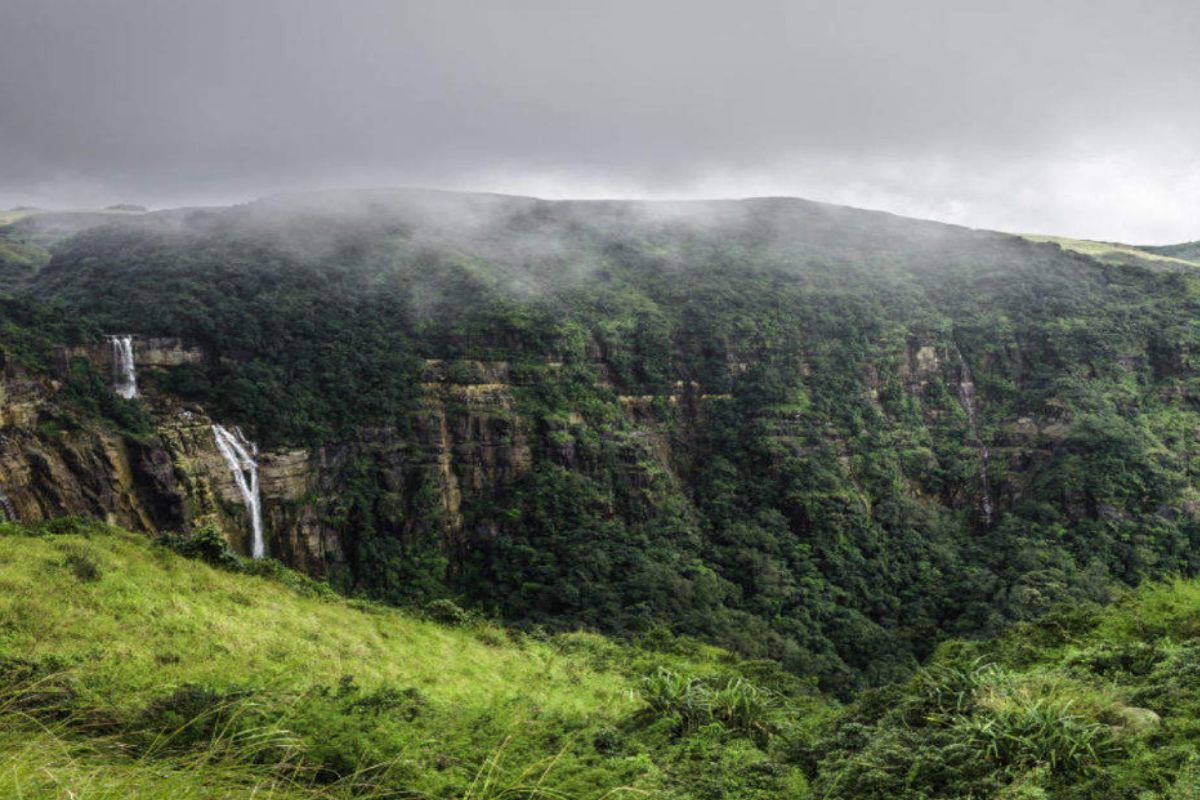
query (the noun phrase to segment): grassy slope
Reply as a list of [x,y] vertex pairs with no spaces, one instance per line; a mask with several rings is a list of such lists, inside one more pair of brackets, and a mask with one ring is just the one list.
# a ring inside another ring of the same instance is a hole
[[584,633],[534,640],[479,622],[449,627],[379,606],[342,599],[289,572],[267,577],[215,570],[129,534],[100,526],[57,525],[59,532],[39,534],[0,524],[0,796],[20,798],[347,798],[352,797],[545,798],[657,797],[684,800],[1015,798],[1181,800],[1200,792],[1200,688],[1200,584],[1192,580],[1145,585],[1108,609],[1068,608],[989,642],[944,644],[929,667],[903,685],[871,690],[842,711],[796,692],[776,706],[773,737],[763,742],[720,725],[688,722],[689,698],[653,697],[638,679],[658,666],[699,676],[772,673],[709,648],[676,640],[673,651],[623,646]]
[[[197,680],[223,689],[242,685],[250,675],[259,684],[287,683],[293,689],[333,682],[350,673],[363,685],[403,683],[430,690],[435,701],[467,705],[488,698],[502,702],[518,688],[526,694],[529,674],[538,673],[547,682],[533,699],[549,711],[568,713],[620,701],[622,686],[606,679],[575,684],[569,696],[554,691],[566,677],[545,651],[490,646],[459,631],[376,607],[353,608],[343,602],[300,596],[271,580],[221,572],[160,550],[147,557],[145,543],[121,535],[78,542],[72,538],[46,540],[0,539],[6,614],[16,621],[5,629],[4,646],[32,659],[52,655],[86,659],[87,682],[107,701],[141,702],[162,686]],[[80,545],[97,561],[103,576],[94,583],[79,582],[68,569],[57,569],[65,550]],[[89,656],[97,639],[108,643],[104,657],[94,662]]]
[[1200,262],[1200,241],[1192,241],[1172,245],[1154,246],[1142,246],[1140,249],[1144,251],[1166,256],[1185,259]]
[[34,245],[6,241],[0,238],[0,290],[10,290],[33,275],[50,260],[49,253],[43,249]]
[[1190,252],[1175,253],[1166,248],[1143,248],[1118,243],[1102,242],[1044,235],[1023,235],[1023,238],[1036,242],[1050,242],[1059,245],[1062,249],[1080,253],[1096,259],[1104,263],[1140,266],[1152,269],[1188,270],[1200,267],[1200,260],[1195,260]]
[[0,210],[0,225],[6,225],[37,212],[36,209],[28,208],[15,208],[6,210]]
[[[544,796],[600,797],[612,792],[686,797],[673,791],[671,740],[653,727],[631,731],[627,724],[640,704],[633,691],[635,679],[660,661],[699,674],[719,669],[719,652],[695,645],[689,658],[644,655],[583,633],[544,641],[512,636],[486,622],[450,627],[375,605],[347,601],[291,575],[292,588],[279,580],[217,570],[120,531],[94,526],[62,535],[31,536],[0,523],[0,543],[0,675],[9,685],[7,700],[0,700],[0,797],[146,797],[242,797],[255,785],[263,796],[384,796],[384,788],[437,797],[499,797],[514,786],[540,785]],[[10,684],[28,661],[56,674],[36,679],[46,686],[70,686],[69,721],[25,717]],[[174,744],[192,738],[187,730],[171,733],[197,710],[172,693],[187,686],[204,686],[232,716],[185,749]],[[753,746],[745,741],[730,743],[732,757],[763,758]],[[148,714],[165,705],[182,706],[178,716]],[[619,737],[621,746],[595,744]]]
[[138,216],[142,212],[134,212],[115,209],[64,211],[48,211],[33,209],[15,209],[0,212],[0,288],[11,289],[50,261],[50,250],[56,243],[86,230],[113,222]]
[[1023,623],[997,639],[979,643],[947,642],[928,666],[905,685],[868,691],[823,731],[809,755],[817,765],[813,796],[851,800],[906,798],[1025,798],[1032,800],[1191,800],[1200,796],[1200,593],[1200,584],[1191,579],[1145,584],[1105,610],[1089,607],[1062,608],[1034,623]]

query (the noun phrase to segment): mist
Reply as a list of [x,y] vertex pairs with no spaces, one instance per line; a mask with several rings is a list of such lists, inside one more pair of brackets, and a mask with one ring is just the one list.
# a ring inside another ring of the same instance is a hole
[[1200,194],[1200,52],[1193,46],[1200,8],[1185,2],[960,3],[929,0],[903,4],[881,2],[573,3],[527,0],[493,4],[462,2],[253,2],[156,3],[149,0],[6,0],[0,34],[0,206],[93,207],[126,201],[160,207],[233,203],[280,192],[349,187],[416,186],[565,198],[705,198],[795,196],[986,228],[1156,244],[1200,238],[1193,209]]

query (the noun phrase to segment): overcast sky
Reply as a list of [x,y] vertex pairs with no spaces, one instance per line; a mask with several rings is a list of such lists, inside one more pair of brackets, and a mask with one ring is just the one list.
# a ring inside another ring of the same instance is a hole
[[87,206],[120,202],[166,205],[235,202],[278,191],[357,186],[419,185],[564,197],[720,197],[794,195],[991,228],[1146,242],[1200,239],[1200,4],[1191,0],[886,1],[520,0],[0,0],[0,205]]

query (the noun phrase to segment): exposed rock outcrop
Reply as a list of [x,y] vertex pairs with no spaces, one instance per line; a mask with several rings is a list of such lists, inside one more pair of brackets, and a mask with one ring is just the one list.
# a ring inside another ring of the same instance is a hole
[[42,419],[57,386],[52,379],[31,374],[10,365],[0,371],[0,483],[14,515],[22,521],[34,521],[65,515],[83,515],[98,518],[135,530],[150,531],[177,525],[181,499],[161,441],[153,436],[143,441],[132,442],[114,432],[96,428],[63,429],[53,418]]
[[[708,393],[695,381],[675,381],[654,394],[619,395],[608,385],[609,371],[601,361],[587,361],[603,402],[611,406],[613,416],[591,428],[577,410],[541,416],[525,403],[530,389],[563,376],[563,364],[549,355],[544,362],[517,364],[501,361],[427,360],[421,374],[421,409],[403,425],[362,428],[350,439],[321,448],[263,451],[256,456],[267,553],[315,576],[334,576],[362,556],[355,553],[355,514],[370,514],[374,528],[405,543],[423,537],[457,550],[493,536],[502,524],[473,512],[543,462],[571,470],[606,470],[641,514],[650,514],[663,478],[683,486],[702,454],[709,416],[726,414],[732,394]],[[147,380],[141,401],[156,420],[156,435],[134,441],[98,427],[64,431],[43,413],[59,384],[53,377],[30,374],[10,365],[0,371],[0,486],[14,515],[26,521],[73,513],[97,517],[140,531],[187,530],[211,523],[219,528],[239,552],[251,552],[251,526],[242,494],[211,433],[215,420],[199,405],[182,403],[160,389],[162,372],[206,359],[204,351],[177,340],[133,338],[134,361]],[[927,443],[917,439],[903,452],[905,491],[989,518],[1021,495],[1023,470],[1037,452],[1055,447],[1072,428],[1070,412],[1050,399],[1040,412],[997,421],[949,336],[903,342],[896,352],[878,352],[862,363],[861,384],[874,411],[885,418],[911,412],[929,430]],[[815,468],[839,471],[851,488],[843,502],[871,514],[870,502],[856,473],[863,468],[850,441],[828,421],[816,426],[802,396],[759,411],[774,444],[773,459],[810,458]],[[978,474],[941,480],[932,442],[948,433],[962,437],[963,447],[975,450]],[[61,352],[63,367],[74,357],[90,358],[99,370],[111,370],[111,347],[99,345]],[[993,372],[995,357],[1009,360],[1000,369],[1020,370],[1018,354],[983,355],[980,370]],[[371,509],[354,508],[356,484],[384,489],[371,495]],[[597,466],[594,442],[603,441],[611,463]],[[752,355],[742,353],[733,376],[746,371]],[[799,373],[806,384],[814,369],[806,361]]]

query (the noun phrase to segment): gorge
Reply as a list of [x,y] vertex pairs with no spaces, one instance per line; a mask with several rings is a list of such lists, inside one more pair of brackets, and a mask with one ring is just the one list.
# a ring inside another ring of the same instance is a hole
[[0,0],[0,800],[1200,800],[1200,181],[1200,3],[1166,0],[747,2]]
[[[509,197],[395,190],[278,197],[238,207],[125,216],[51,242],[49,262],[9,301],[26,339],[12,339],[4,372],[6,431],[0,478],[22,520],[81,513],[147,531],[218,528],[239,553],[274,557],[345,589],[403,605],[449,596],[523,626],[587,626],[625,636],[662,623],[756,657],[771,657],[839,692],[905,675],[946,635],[987,632],[1069,600],[1104,600],[1147,575],[1193,571],[1197,525],[1189,482],[1193,408],[1192,274],[1154,262],[1112,265],[1050,243],[793,200],[692,203],[556,203]],[[54,303],[101,330],[137,330],[104,348],[87,344],[87,330],[46,329],[34,303]],[[90,376],[107,370],[117,378],[117,402]],[[120,296],[95,290],[106,281],[128,287]],[[125,375],[137,380],[137,398],[124,399]],[[36,215],[8,236],[35,229]]]
[[[613,789],[622,746],[639,748],[645,785],[694,785],[690,797],[939,797],[1027,780],[1033,744],[997,763],[979,734],[1011,719],[1095,749],[1055,749],[1045,786],[1143,780],[1094,767],[1142,759],[1178,785],[1188,700],[1168,683],[1188,669],[1188,583],[1154,584],[1156,578],[1200,572],[1200,510],[1192,455],[1200,446],[1199,265],[1127,247],[1116,264],[1063,245],[788,199],[670,204],[549,202],[513,197],[392,190],[275,197],[242,206],[41,222],[35,212],[0,231],[11,247],[44,249],[43,264],[0,300],[0,544],[12,586],[13,618],[65,654],[87,638],[55,610],[64,598],[118,638],[133,608],[147,634],[142,671],[191,677],[117,726],[137,731],[157,708],[243,701],[304,738],[326,781],[355,775],[363,741],[424,753],[451,728],[468,742],[510,737],[446,705],[455,671],[525,669],[523,693],[551,662],[564,671],[555,701],[576,704],[580,675],[601,676],[621,694],[562,724],[522,705],[521,720],[478,671],[468,695],[480,714],[570,740],[572,768]],[[266,678],[270,664],[317,646],[324,676],[350,662],[360,675],[391,666],[371,655],[393,634],[405,641],[399,661],[439,698],[437,724],[425,719],[424,689],[364,696],[350,681],[272,693],[312,671]],[[460,787],[470,779],[433,768],[380,784]],[[1154,619],[1158,601],[1185,615],[1115,635],[1102,608],[1108,620]],[[440,662],[420,666],[424,646],[406,645],[420,617]],[[208,665],[247,676],[224,695]],[[713,716],[735,694],[752,722]],[[709,738],[715,750],[699,773],[689,752]],[[176,656],[184,633],[210,631],[187,646],[205,655]],[[127,674],[105,647],[93,648],[113,676]],[[321,627],[311,621],[332,613],[353,637]],[[231,605],[198,628],[193,609]],[[916,765],[931,759],[956,765],[925,775]]]

